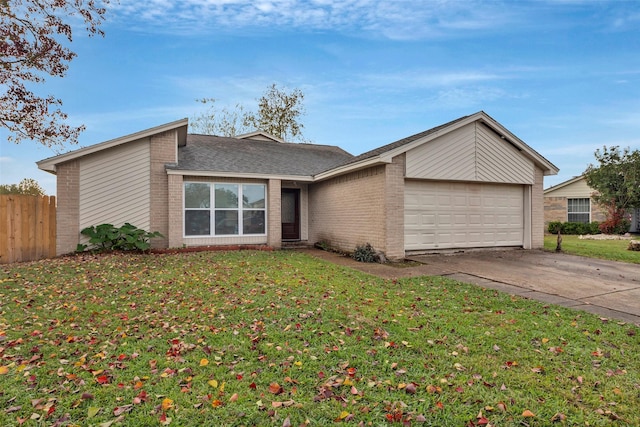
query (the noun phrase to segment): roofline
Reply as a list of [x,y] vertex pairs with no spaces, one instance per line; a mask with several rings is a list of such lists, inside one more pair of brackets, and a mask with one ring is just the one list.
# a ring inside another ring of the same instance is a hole
[[502,138],[515,145],[527,153],[530,158],[547,169],[542,171],[544,176],[555,175],[559,172],[559,168],[552,163],[508,130],[486,113],[483,110],[469,117],[480,116],[481,120],[495,129],[496,126],[503,134]]
[[365,159],[361,161],[333,168],[315,175],[314,177],[314,181],[319,181],[330,178],[334,176],[373,166],[377,164],[382,164],[391,163],[391,159],[381,158],[381,154],[372,158]]
[[189,170],[167,169],[167,174],[170,175],[195,176],[208,177],[221,177],[257,179],[275,179],[292,181],[313,182],[314,180],[313,176],[303,175],[289,175],[250,173],[237,172],[219,171],[197,171]]
[[504,139],[512,144],[517,148],[525,152],[527,156],[544,168],[543,173],[544,176],[555,175],[559,172],[558,168],[505,128],[483,111],[480,111],[450,125],[401,146],[357,162],[337,167],[319,174],[315,176],[316,180],[325,179],[338,175],[373,165],[377,163],[391,163],[393,157],[406,152],[416,147],[441,136],[445,134],[479,120],[489,126],[500,135]]
[[148,137],[160,133],[172,130],[181,127],[188,126],[188,119],[184,118],[179,120],[168,123],[134,133],[86,147],[75,150],[36,162],[39,169],[56,174],[56,165],[65,162],[123,144],[136,140]]
[[547,192],[551,192],[559,189],[579,181],[579,180],[584,179],[585,179],[585,175],[580,175],[550,187],[544,190],[543,193],[546,194]]

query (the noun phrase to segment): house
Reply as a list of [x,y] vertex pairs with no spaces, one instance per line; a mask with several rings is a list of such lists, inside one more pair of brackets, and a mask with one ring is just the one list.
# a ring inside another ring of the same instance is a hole
[[394,260],[407,254],[446,249],[504,247],[538,248],[543,246],[543,176],[558,173],[556,167],[487,114],[480,111],[354,157],[336,146],[288,143],[259,131],[236,138],[187,134],[187,118],[43,160],[37,163],[39,168],[57,175],[58,224],[57,254],[73,252],[81,238],[79,231],[87,226],[109,223],[117,225],[128,222],[146,230],[161,232],[165,237],[154,242],[156,247],[175,247],[205,245],[268,245],[278,249],[287,241],[322,242],[347,252],[367,242]]
[[[587,223],[596,221],[601,223],[606,217],[604,209],[592,200],[592,195],[595,191],[588,185],[584,176],[580,175],[544,190],[544,208],[545,230],[550,222],[570,222]],[[631,232],[640,232],[640,209],[635,209],[630,212],[631,218]]]

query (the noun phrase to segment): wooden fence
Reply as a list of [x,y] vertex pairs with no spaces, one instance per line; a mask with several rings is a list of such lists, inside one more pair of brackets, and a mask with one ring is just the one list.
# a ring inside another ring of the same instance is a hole
[[0,263],[7,263],[36,260],[56,256],[56,204],[54,196],[1,195],[0,196]]

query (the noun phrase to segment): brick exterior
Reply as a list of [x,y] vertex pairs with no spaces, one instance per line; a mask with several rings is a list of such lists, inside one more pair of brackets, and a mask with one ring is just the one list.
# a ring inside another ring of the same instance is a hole
[[549,222],[563,222],[567,221],[567,197],[544,197],[544,230],[546,231],[548,227]]
[[404,202],[405,154],[402,154],[393,158],[392,163],[385,166],[385,208],[386,216],[385,237],[386,241],[385,248],[385,253],[388,258],[393,259],[404,258],[405,254],[404,241]]
[[281,181],[277,179],[270,179],[268,183],[267,194],[268,192],[268,203],[267,207],[268,223],[268,237],[267,244],[272,247],[276,248],[280,248],[282,243],[281,208]]
[[309,186],[309,241],[314,243],[321,241],[327,242],[331,247],[346,251],[353,251],[357,245],[369,243],[375,248],[387,252],[385,233],[387,225],[385,206],[386,199],[385,184],[385,166],[376,166],[336,177]]
[[[151,195],[150,206],[150,231],[158,231],[166,237],[151,240],[153,247],[165,248],[169,246],[169,238],[170,234],[169,223],[169,181],[164,164],[177,162],[177,131],[173,130],[154,135],[150,139],[150,191]],[[178,200],[182,200],[181,192]]]
[[168,175],[168,234],[166,235],[168,239],[168,247],[173,248],[181,247],[184,243],[183,238],[183,211],[182,207],[183,193],[183,175]]
[[57,198],[56,255],[61,255],[73,252],[76,250],[80,237],[79,229],[80,225],[79,202],[79,196],[80,160],[76,159],[57,165]]
[[[574,197],[556,197],[546,196],[544,199],[544,231],[547,231],[549,222],[566,222],[568,219],[568,199]],[[605,212],[600,205],[598,205],[592,200],[590,200],[590,217],[591,222],[595,221],[600,222],[604,221],[606,218]]]
[[543,171],[537,167],[535,169],[534,183],[531,190],[531,245],[532,249],[544,248],[544,220],[545,220],[543,204],[544,200],[543,177],[544,179]]

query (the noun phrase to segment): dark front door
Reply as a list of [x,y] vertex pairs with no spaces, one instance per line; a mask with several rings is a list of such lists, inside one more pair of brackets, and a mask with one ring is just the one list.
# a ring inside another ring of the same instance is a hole
[[282,237],[282,240],[300,240],[300,218],[299,205],[300,193],[299,189],[282,189],[281,200]]

